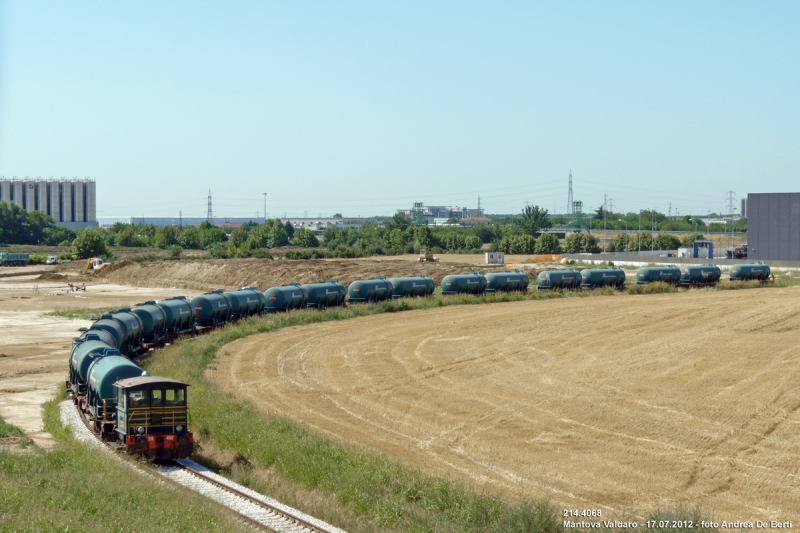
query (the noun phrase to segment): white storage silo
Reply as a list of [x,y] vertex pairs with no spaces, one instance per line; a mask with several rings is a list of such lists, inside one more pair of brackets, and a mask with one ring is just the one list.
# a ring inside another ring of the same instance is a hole
[[60,183],[62,198],[62,222],[73,222],[73,213],[72,184],[70,181],[62,178]]
[[61,222],[61,210],[60,187],[60,183],[51,177],[47,183],[48,185],[50,214],[55,222]]
[[11,181],[4,178],[0,178],[0,200],[5,201],[11,201]]
[[21,207],[24,207],[23,202],[23,181],[18,179],[14,178],[11,184],[11,199]]
[[49,207],[47,186],[47,182],[39,177],[38,177],[36,181],[36,209],[44,213],[50,214]]
[[86,213],[86,222],[96,222],[96,182],[92,179],[85,179],[84,182]]
[[35,197],[36,193],[35,186],[36,188],[35,181],[31,179],[27,176],[23,186],[24,188],[24,207],[26,211],[30,213],[36,209],[36,204]]
[[72,192],[74,200],[73,201],[74,208],[73,215],[73,220],[76,222],[85,222],[84,199],[84,191],[83,182],[76,178],[73,178],[72,183],[73,188]]

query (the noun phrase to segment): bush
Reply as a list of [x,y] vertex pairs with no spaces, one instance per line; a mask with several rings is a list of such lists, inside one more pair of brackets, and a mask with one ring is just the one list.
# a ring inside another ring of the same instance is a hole
[[85,259],[93,257],[108,255],[109,253],[107,246],[102,234],[99,230],[93,228],[85,230],[78,235],[72,243],[76,257],[80,259]]
[[538,239],[535,246],[535,254],[555,254],[560,253],[561,249],[560,242],[557,236],[551,233],[544,233]]
[[[574,233],[566,237],[563,248],[564,253],[597,253],[601,251],[597,243],[597,238],[592,234],[580,232],[582,233]],[[616,240],[614,244],[616,245]]]
[[180,245],[172,245],[167,247],[167,260],[179,260],[181,256],[183,249]]
[[308,248],[316,248],[321,244],[313,232],[304,228],[296,229],[292,238],[292,245]]
[[207,250],[209,255],[213,258],[219,258],[217,259],[225,258],[229,258],[229,250],[227,245],[221,242],[216,242],[211,244]]
[[324,258],[328,255],[324,251],[318,250],[305,250],[301,251],[297,250],[288,250],[284,255],[284,259],[295,260],[300,260],[319,259]]
[[35,254],[29,256],[28,264],[32,265],[37,264],[45,264],[46,260],[46,257],[41,255]]

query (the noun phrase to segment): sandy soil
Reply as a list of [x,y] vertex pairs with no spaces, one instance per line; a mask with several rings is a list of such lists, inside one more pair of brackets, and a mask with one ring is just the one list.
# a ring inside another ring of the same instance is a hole
[[517,498],[549,499],[560,508],[603,509],[605,516],[634,516],[679,502],[697,504],[717,519],[800,519],[800,441],[800,344],[800,289],[755,289],[740,291],[696,291],[674,294],[532,301],[471,307],[461,306],[298,327],[239,340],[223,348],[217,371],[209,371],[210,378],[261,409],[285,414],[333,438],[387,454],[434,474],[454,477],[478,487]]
[[[161,287],[182,287],[196,290],[237,289],[243,286],[257,286],[262,290],[291,282],[314,283],[336,278],[346,286],[353,281],[377,276],[398,277],[422,273],[430,275],[438,284],[445,275],[472,271],[478,269],[482,272],[505,269],[507,267],[483,265],[478,268],[477,263],[454,262],[418,263],[415,256],[400,256],[381,260],[369,259],[323,260],[299,261],[247,259],[190,261],[170,261],[150,263],[131,263],[112,272],[99,271],[95,277],[114,283],[138,286]],[[462,259],[472,256],[457,256]],[[403,258],[412,257],[411,261]]]
[[[23,275],[0,277],[0,329],[4,333],[0,339],[0,416],[7,422],[21,428],[39,446],[50,447],[53,439],[42,429],[41,404],[52,397],[56,386],[63,386],[68,374],[68,357],[72,339],[80,334],[78,328],[91,325],[89,321],[43,316],[43,313],[57,309],[78,309],[108,307],[128,307],[144,300],[165,298],[176,295],[176,290],[134,288],[110,284],[93,285],[88,283],[86,292],[68,293],[68,279],[51,281],[40,279],[39,269],[27,266],[26,271],[20,268],[10,273]],[[50,270],[43,277],[53,277]]]

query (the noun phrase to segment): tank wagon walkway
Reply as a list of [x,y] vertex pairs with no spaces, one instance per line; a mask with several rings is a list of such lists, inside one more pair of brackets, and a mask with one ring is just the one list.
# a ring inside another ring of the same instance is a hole
[[604,517],[624,517],[683,502],[700,505],[707,516],[800,520],[800,444],[796,437],[800,424],[800,289],[755,289],[741,291],[700,290],[674,294],[578,298],[434,309],[298,327],[238,340],[222,349],[218,368],[208,375],[222,386],[265,410],[283,413],[334,439],[382,452],[434,474],[451,476],[519,500],[548,498],[558,507],[604,509]]

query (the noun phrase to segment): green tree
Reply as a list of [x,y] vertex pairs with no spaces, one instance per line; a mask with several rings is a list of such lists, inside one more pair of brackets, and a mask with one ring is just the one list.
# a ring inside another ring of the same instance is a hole
[[25,227],[27,220],[27,213],[17,204],[13,202],[0,201],[0,242],[8,244],[23,244],[27,243],[27,232]]
[[70,246],[73,240],[76,238],[77,234],[75,231],[59,226],[54,225],[45,232],[43,244],[47,246],[63,246],[66,241],[66,246]]
[[226,235],[224,230],[204,220],[200,225],[198,230],[199,234],[199,241],[202,248],[208,250],[210,246],[216,243],[223,243],[226,239]]
[[536,254],[556,254],[561,251],[560,242],[557,236],[552,233],[544,233],[536,240],[535,251]]
[[284,226],[283,225],[286,234],[289,239],[293,237],[295,229],[291,222],[287,220]]
[[606,211],[604,207],[605,206],[600,206],[599,208],[595,210],[594,219],[597,220],[602,220],[604,219],[606,215]]
[[469,250],[481,248],[483,242],[479,236],[475,235],[467,235],[464,240],[464,245],[465,249],[469,249]]
[[170,246],[178,244],[179,229],[174,226],[164,226],[157,229],[153,238],[153,244],[157,247],[164,249]]
[[681,240],[681,247],[688,248],[692,247],[696,240],[706,240],[704,235],[698,233],[694,233],[686,236]]
[[91,228],[82,231],[73,242],[73,247],[75,255],[80,259],[85,259],[100,256],[108,256],[108,251],[106,243],[102,233],[97,228]]
[[26,225],[30,238],[29,242],[32,244],[40,244],[44,239],[47,231],[54,226],[53,218],[45,213],[40,211],[33,211],[27,215]]
[[184,226],[180,231],[178,238],[178,244],[184,249],[201,249],[202,247],[200,241],[200,232],[198,228],[194,226]]
[[432,239],[432,234],[431,229],[427,226],[420,226],[416,229],[415,234],[416,240],[421,248],[427,248],[430,246]]
[[167,247],[167,260],[179,260],[181,256],[183,250],[181,246],[177,245],[172,245]]
[[525,233],[532,236],[539,231],[550,228],[552,225],[548,215],[548,210],[536,206],[526,205],[523,209],[521,219],[519,223]]
[[655,250],[677,250],[680,246],[680,240],[676,236],[668,234],[658,234],[655,239]]
[[396,228],[402,231],[404,230],[412,224],[412,219],[405,213],[401,213],[399,212],[392,216],[391,222],[386,225],[391,229]]
[[248,231],[241,227],[233,230],[230,235],[228,239],[231,245],[235,247],[239,247],[247,241],[248,237]]
[[563,253],[596,253],[600,252],[597,239],[594,235],[588,233],[580,232],[571,234],[565,238],[563,249]]
[[532,254],[535,250],[536,244],[536,240],[533,236],[525,234],[519,234],[510,239],[509,248],[509,253],[514,254]]
[[311,248],[315,248],[319,246],[319,241],[313,232],[304,228],[300,228],[295,230],[291,243],[296,246]]

